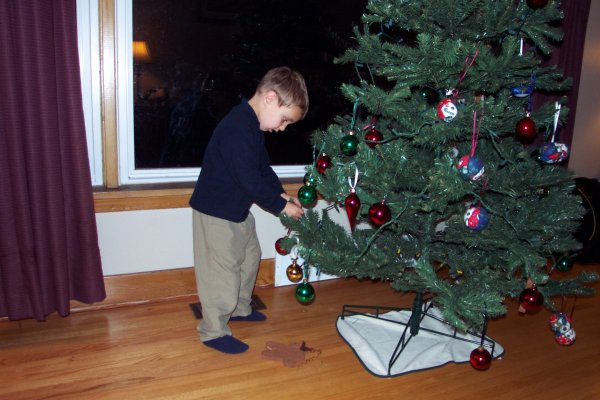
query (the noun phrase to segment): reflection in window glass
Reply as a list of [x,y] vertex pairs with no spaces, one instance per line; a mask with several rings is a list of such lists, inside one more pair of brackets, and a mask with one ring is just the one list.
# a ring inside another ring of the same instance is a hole
[[220,0],[133,0],[133,20],[135,169],[191,167],[201,166],[204,149],[215,126],[233,105],[252,95],[258,80],[271,67],[287,65],[301,72],[305,77],[309,91],[310,105],[309,113],[304,120],[287,128],[284,133],[266,135],[272,165],[299,165],[312,163],[313,151],[308,138],[313,131],[330,123],[335,115],[351,113],[351,104],[340,95],[340,83],[356,80],[352,66],[333,64],[333,58],[352,45],[352,27],[359,24],[367,0],[346,0],[343,7],[334,0],[305,0],[292,2],[277,0],[231,1]]

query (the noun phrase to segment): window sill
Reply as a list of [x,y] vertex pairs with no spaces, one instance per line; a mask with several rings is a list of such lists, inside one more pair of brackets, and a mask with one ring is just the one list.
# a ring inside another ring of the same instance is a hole
[[[181,208],[185,208],[189,207],[189,199],[194,189],[193,185],[189,185],[184,186],[178,185],[159,186],[155,185],[130,187],[113,190],[100,189],[93,194],[95,210],[96,213],[128,211],[162,209]],[[291,195],[297,196],[297,191],[302,185],[302,180],[298,178],[294,179],[282,179],[282,183],[285,191]]]

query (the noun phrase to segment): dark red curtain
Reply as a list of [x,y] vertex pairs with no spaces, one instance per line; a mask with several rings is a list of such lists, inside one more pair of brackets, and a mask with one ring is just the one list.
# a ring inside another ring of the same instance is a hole
[[[563,31],[563,40],[557,46],[546,60],[542,64],[546,66],[555,65],[564,72],[565,77],[571,77],[573,81],[573,85],[571,90],[568,94],[568,98],[567,105],[570,111],[567,119],[559,133],[560,136],[558,141],[566,144],[570,147],[574,133],[573,130],[575,119],[581,72],[587,24],[591,0],[565,0],[561,2],[561,6],[564,13],[564,19],[561,27]],[[547,101],[553,101],[558,98],[547,96],[536,96],[534,93],[533,102],[533,107]]]
[[0,0],[0,316],[12,319],[36,318],[41,321],[49,314],[57,312],[62,316],[70,314],[70,299],[91,303],[105,299],[105,292],[98,243],[82,106],[77,41],[76,0]]

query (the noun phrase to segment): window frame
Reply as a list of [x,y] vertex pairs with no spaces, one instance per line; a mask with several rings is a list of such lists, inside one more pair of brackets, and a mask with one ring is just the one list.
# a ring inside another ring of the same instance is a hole
[[[82,67],[88,67],[87,73],[82,72],[82,83],[84,87],[84,113],[91,123],[86,123],[91,168],[93,175],[93,185],[113,189],[130,186],[163,184],[192,183],[196,181],[200,168],[135,169],[133,110],[133,72],[132,43],[133,39],[132,0],[77,0],[78,7],[83,11],[79,21],[80,31],[84,33],[80,39]],[[272,166],[279,178],[287,180],[304,177],[306,165]],[[98,22],[95,27],[93,21]]]
[[98,0],[77,0],[78,47],[80,56],[80,67],[82,98],[82,104],[84,111],[84,119],[92,186],[98,186],[103,184],[103,175],[102,162],[103,154],[102,150],[101,115],[100,93],[100,60],[98,48],[99,40],[99,27]]

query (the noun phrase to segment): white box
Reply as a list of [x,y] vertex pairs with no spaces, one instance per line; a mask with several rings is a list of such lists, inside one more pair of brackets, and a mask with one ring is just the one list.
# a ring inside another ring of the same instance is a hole
[[[291,254],[285,255],[276,254],[275,261],[275,275],[274,284],[275,286],[296,285],[303,281],[293,282],[288,279],[286,271],[288,266],[292,264],[293,259]],[[325,274],[326,273],[318,273],[316,268],[309,266],[309,277],[308,282],[315,282],[323,280],[338,278],[337,276]],[[300,257],[298,257],[297,264],[304,269],[304,260]],[[303,275],[306,276],[306,270]]]
[[[281,286],[297,284],[300,282],[292,282],[288,279],[286,271],[288,266],[292,264],[294,252],[290,254],[286,255],[275,254],[275,273],[274,286]],[[332,220],[343,227],[349,232],[350,231],[350,227],[346,212],[343,206],[340,206],[338,211],[334,208],[330,209],[326,211]],[[337,276],[323,273],[319,273],[315,267],[309,265],[309,282],[314,282],[331,279],[338,278]],[[321,212],[325,212],[324,209],[331,205],[321,199],[313,209]],[[304,269],[304,260],[302,257],[298,257],[297,264],[302,266]]]

